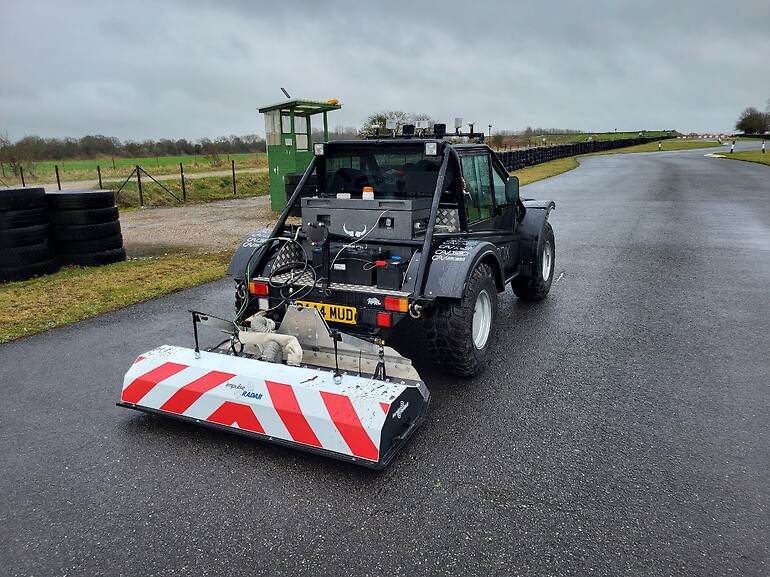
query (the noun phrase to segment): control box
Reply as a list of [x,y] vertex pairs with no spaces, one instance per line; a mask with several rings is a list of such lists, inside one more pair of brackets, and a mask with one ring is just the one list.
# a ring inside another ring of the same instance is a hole
[[343,235],[351,239],[394,240],[412,239],[424,235],[429,217],[432,198],[396,199],[378,198],[370,199],[330,198],[302,198],[302,224],[323,222],[332,234]]

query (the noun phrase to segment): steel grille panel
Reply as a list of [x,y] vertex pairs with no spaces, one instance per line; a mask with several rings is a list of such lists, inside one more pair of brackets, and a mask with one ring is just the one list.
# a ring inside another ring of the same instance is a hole
[[460,226],[459,213],[458,209],[450,208],[439,208],[436,217],[436,227],[441,229],[442,232],[456,232],[460,230]]
[[304,262],[304,255],[302,249],[297,243],[291,242],[287,242],[282,245],[273,264],[272,270],[278,270],[292,263],[297,263]]

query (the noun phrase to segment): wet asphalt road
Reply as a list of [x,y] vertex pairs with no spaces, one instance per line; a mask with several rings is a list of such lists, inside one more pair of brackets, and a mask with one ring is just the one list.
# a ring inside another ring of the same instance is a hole
[[551,217],[557,242],[556,278],[550,297],[540,304],[519,303],[509,289],[499,299],[500,326],[495,358],[484,375],[469,383],[442,377],[423,362],[419,345],[416,363],[434,396],[426,422],[383,473],[115,407],[124,373],[139,354],[162,343],[191,345],[187,308],[229,315],[232,295],[229,282],[221,281],[0,347],[0,575],[678,575],[770,575],[770,168],[704,157],[704,151],[590,157],[575,171],[523,188],[523,196],[556,199],[559,208]]

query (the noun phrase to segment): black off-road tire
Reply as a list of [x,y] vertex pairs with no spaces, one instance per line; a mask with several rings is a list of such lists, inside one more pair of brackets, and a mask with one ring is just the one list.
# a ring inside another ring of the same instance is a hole
[[48,237],[48,224],[40,224],[38,225],[0,230],[0,249],[7,249],[43,243],[47,241]]
[[55,273],[61,268],[61,264],[59,260],[54,258],[49,260],[32,264],[28,264],[23,266],[8,268],[0,268],[0,283],[22,281],[36,276]]
[[64,264],[70,264],[82,266],[100,266],[122,261],[126,260],[125,248],[121,247],[116,249],[87,253],[60,254],[59,257]]
[[74,241],[57,241],[55,244],[56,253],[61,256],[64,261],[67,262],[63,255],[83,254],[96,253],[123,248],[123,239],[121,234],[111,236],[97,239]]
[[[428,351],[436,366],[441,370],[458,376],[471,377],[480,373],[486,365],[494,344],[497,326],[497,289],[491,268],[485,264],[480,264],[473,272],[468,282],[462,299],[438,299],[434,309],[428,313],[426,320],[426,339]],[[477,323],[474,331],[474,319]]]
[[512,290],[520,299],[535,301],[543,300],[549,293],[553,279],[555,264],[555,243],[553,230],[550,223],[546,222],[542,240],[537,258],[533,264],[533,275],[525,277],[519,276],[511,281]]
[[119,217],[118,206],[111,206],[111,207],[92,209],[64,210],[57,210],[50,213],[51,224],[73,226],[93,224],[98,224],[118,221]]
[[0,212],[0,231],[10,229],[21,228],[48,223],[48,213],[47,208],[34,208],[32,209],[5,211]]
[[0,189],[0,211],[5,211],[26,210],[46,207],[46,200],[45,189],[42,187],[29,187],[25,188],[16,188]]
[[116,221],[104,223],[83,225],[55,225],[52,230],[52,237],[58,242],[81,241],[113,237],[121,233],[120,223]]
[[50,245],[48,241],[40,243],[5,249],[0,249],[0,268],[5,269],[12,269],[42,263],[53,259],[53,253]]
[[50,212],[65,210],[84,210],[114,207],[115,203],[115,195],[113,191],[109,190],[94,190],[90,191],[53,191],[45,194]]

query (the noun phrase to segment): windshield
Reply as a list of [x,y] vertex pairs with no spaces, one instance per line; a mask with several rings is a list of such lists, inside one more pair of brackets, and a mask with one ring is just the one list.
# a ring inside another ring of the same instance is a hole
[[354,198],[360,198],[364,187],[372,187],[376,198],[399,198],[430,197],[434,194],[442,158],[438,156],[427,156],[424,152],[424,143],[411,146],[338,146],[333,149],[329,148],[324,156],[323,189],[324,196],[335,196],[348,193]]

